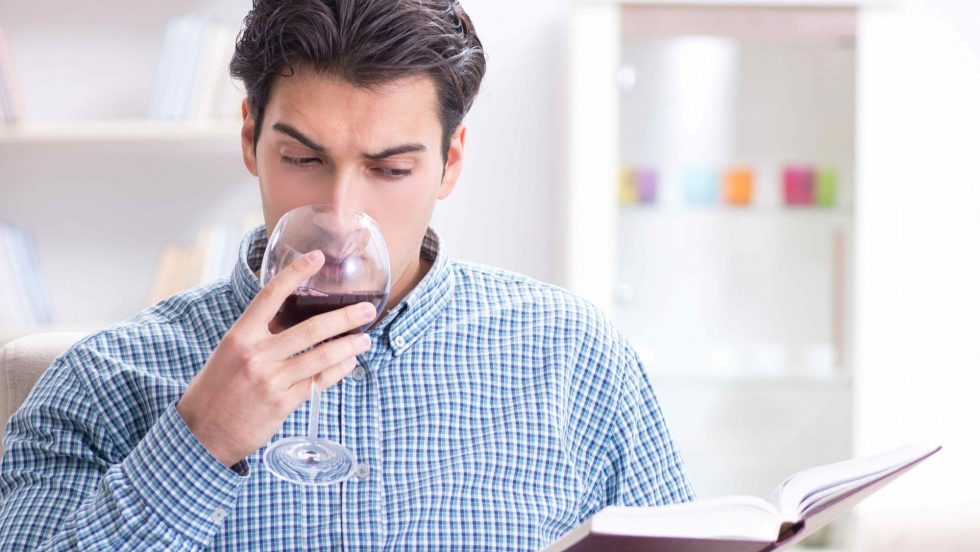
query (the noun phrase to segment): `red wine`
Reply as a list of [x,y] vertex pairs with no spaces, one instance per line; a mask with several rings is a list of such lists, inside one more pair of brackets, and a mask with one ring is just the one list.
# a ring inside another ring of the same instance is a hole
[[[283,304],[276,316],[280,324],[285,328],[291,327],[319,314],[329,312],[362,302],[372,303],[379,312],[386,298],[385,292],[362,292],[327,294],[308,288],[299,288],[290,295]],[[346,335],[359,332],[363,328],[359,328],[341,335]]]

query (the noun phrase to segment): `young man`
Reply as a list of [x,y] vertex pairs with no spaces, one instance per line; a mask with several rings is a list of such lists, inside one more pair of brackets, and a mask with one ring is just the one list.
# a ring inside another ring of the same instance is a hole
[[[451,194],[461,174],[466,128],[462,123],[484,73],[483,53],[471,23],[457,2],[442,0],[256,0],[230,66],[248,87],[241,137],[245,164],[259,180],[266,224],[246,236],[232,278],[177,295],[119,325],[86,338],[53,363],[8,428],[0,477],[0,548],[165,550],[446,549],[537,550],[607,504],[665,504],[692,499],[692,492],[636,353],[593,307],[562,290],[507,272],[450,261],[440,250],[438,236],[427,227],[436,201]],[[368,334],[339,338],[296,357],[296,353],[375,318],[375,311],[362,304],[316,317],[281,333],[269,325],[286,296],[322,264],[322,255],[297,261],[261,290],[256,276],[269,229],[291,208],[312,203],[333,203],[361,209],[378,221],[390,251],[393,284],[390,300]],[[358,458],[357,476],[341,484],[308,488],[278,480],[262,465],[261,455],[269,441],[302,433],[310,379],[318,376],[322,389],[321,426],[327,437],[341,440]]]

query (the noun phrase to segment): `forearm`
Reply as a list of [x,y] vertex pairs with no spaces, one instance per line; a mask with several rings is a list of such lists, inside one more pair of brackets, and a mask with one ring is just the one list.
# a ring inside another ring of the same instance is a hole
[[123,461],[100,473],[93,473],[93,463],[51,454],[40,444],[15,444],[4,460],[3,486],[5,490],[0,507],[0,549],[83,550],[107,549],[172,550],[198,550],[208,546],[223,525],[225,514],[233,509],[243,477],[222,466],[202,448],[171,405]]

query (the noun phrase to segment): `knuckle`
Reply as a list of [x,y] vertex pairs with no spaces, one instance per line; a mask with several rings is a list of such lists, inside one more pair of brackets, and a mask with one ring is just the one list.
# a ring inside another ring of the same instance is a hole
[[225,346],[233,350],[241,350],[245,348],[246,343],[241,333],[237,331],[230,331],[224,335],[222,340]]
[[352,327],[359,326],[361,322],[360,317],[359,311],[354,305],[344,308],[345,320],[348,326],[348,327]]
[[287,415],[293,411],[297,405],[294,405],[294,399],[288,394],[281,394],[270,399],[270,405],[273,410],[282,416]]
[[303,335],[308,342],[318,341],[323,339],[322,334],[323,336],[324,329],[322,324],[319,320],[311,319],[306,324],[303,330]]
[[336,348],[329,346],[329,343],[316,348],[316,357],[315,359],[318,366],[333,365],[337,360]]
[[242,361],[241,366],[241,372],[243,377],[249,382],[253,384],[261,383],[263,371],[259,361],[253,354],[245,357]]

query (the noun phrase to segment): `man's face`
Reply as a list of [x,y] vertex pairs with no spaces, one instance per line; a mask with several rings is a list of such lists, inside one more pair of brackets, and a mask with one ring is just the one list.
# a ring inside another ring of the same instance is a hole
[[461,168],[465,128],[461,127],[453,137],[447,162],[443,163],[441,126],[435,87],[429,77],[410,77],[372,88],[361,88],[337,78],[298,68],[291,77],[279,77],[272,87],[257,147],[253,155],[254,122],[246,103],[243,107],[242,147],[245,163],[251,173],[259,178],[265,221],[270,233],[285,212],[305,204],[328,203],[361,209],[378,222],[388,247],[392,272],[392,299],[400,299],[414,284],[419,268],[419,251],[437,199],[446,198],[453,190]]

